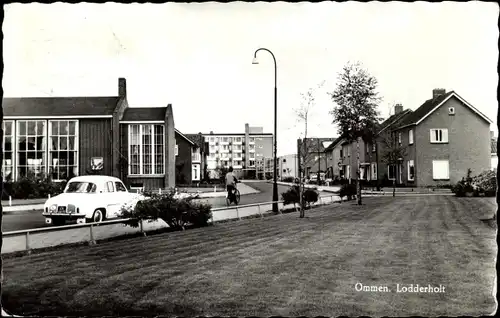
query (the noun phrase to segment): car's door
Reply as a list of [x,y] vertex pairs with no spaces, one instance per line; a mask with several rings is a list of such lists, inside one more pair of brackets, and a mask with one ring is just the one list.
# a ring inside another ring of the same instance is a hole
[[107,212],[107,217],[110,218],[116,217],[119,211],[120,207],[120,200],[119,196],[116,191],[113,181],[107,181],[105,185],[105,189],[107,190],[105,200],[107,207],[106,206]]
[[115,181],[114,183],[116,191],[116,195],[120,203],[119,212],[121,212],[121,208],[129,204],[133,201],[134,197],[134,194],[128,192],[128,191],[124,184],[120,181]]

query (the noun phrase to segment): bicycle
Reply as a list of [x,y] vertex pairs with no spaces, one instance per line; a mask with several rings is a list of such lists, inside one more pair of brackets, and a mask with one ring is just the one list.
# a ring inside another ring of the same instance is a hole
[[[235,205],[238,205],[240,201],[240,193],[235,184],[234,191],[234,201]],[[229,206],[233,200],[232,201],[229,197],[229,193],[227,191],[226,194],[226,202],[227,206]]]

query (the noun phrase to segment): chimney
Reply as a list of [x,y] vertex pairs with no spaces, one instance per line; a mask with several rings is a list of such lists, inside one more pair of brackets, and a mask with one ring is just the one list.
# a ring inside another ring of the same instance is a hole
[[441,88],[435,88],[437,89],[433,89],[433,99],[434,99],[440,96],[441,95],[442,95],[446,94],[446,90]]
[[124,78],[119,78],[118,92],[118,96],[121,97],[126,97],[126,79]]
[[402,112],[403,110],[403,105],[401,104],[397,104],[394,106],[394,110],[395,114],[398,114]]
[[213,135],[214,134],[213,131],[210,131],[210,135]]

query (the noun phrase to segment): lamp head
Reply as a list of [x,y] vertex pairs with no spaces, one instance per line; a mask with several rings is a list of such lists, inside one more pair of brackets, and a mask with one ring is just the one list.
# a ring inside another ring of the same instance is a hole
[[252,64],[259,64],[257,57],[255,56],[252,61]]

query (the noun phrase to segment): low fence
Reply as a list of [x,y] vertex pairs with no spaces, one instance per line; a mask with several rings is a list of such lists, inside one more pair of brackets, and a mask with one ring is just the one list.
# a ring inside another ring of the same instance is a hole
[[[3,239],[2,254],[23,251],[29,252],[34,249],[74,243],[88,242],[91,245],[96,244],[98,239],[104,239],[128,234],[141,233],[145,236],[148,231],[166,227],[169,226],[161,220],[151,222],[151,220],[140,220],[138,230],[124,224],[132,219],[128,218],[126,219],[118,219],[105,221],[98,223],[75,224],[62,226],[55,226],[24,230],[12,231],[3,233]],[[211,225],[224,220],[239,219],[250,216],[259,215],[263,218],[265,213],[272,209],[273,203],[277,203],[280,214],[284,206],[283,201],[271,201],[244,205],[219,208],[212,208]],[[320,197],[313,206],[323,205],[335,202],[334,198],[339,198],[335,195]],[[51,234],[52,236],[41,237],[42,234]]]

